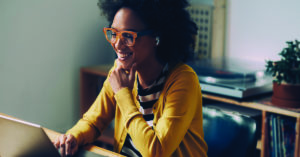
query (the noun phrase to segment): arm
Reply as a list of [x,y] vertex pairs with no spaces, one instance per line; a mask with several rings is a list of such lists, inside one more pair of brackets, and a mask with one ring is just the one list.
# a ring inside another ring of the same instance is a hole
[[[132,94],[129,88],[123,88],[118,92],[116,93],[115,98],[122,114],[125,120],[125,126],[133,141],[138,150],[140,151],[143,156],[170,156],[175,150],[183,139],[193,119],[198,107],[199,102],[198,101],[201,93],[197,76],[192,72],[184,72],[174,77],[169,85],[164,98],[163,113],[159,120],[153,124],[153,130],[145,121],[134,103]],[[155,109],[154,113],[158,111]]]
[[115,102],[113,95],[114,95],[109,83],[106,79],[103,85],[103,87],[100,93],[90,108],[77,123],[74,127],[69,130],[68,130],[66,134],[72,134],[76,139],[79,145],[81,145],[93,142],[109,124],[114,117],[115,113],[115,107],[116,109]]

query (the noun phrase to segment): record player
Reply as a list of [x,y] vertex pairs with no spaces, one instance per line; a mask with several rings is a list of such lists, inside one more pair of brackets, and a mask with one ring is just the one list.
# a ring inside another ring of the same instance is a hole
[[233,59],[228,58],[224,59],[209,59],[197,60],[186,63],[193,68],[197,74],[200,82],[201,87],[203,92],[213,93],[236,98],[244,98],[261,94],[267,93],[272,91],[272,76],[264,72],[264,65],[260,63],[243,60]]

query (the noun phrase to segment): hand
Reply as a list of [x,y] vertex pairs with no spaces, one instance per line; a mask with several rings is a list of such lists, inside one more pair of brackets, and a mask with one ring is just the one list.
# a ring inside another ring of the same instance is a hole
[[70,134],[66,135],[64,134],[60,136],[59,136],[54,143],[54,145],[60,152],[62,157],[68,156],[70,155],[74,155],[78,149],[78,146],[76,138],[72,135]]
[[127,87],[132,90],[135,79],[136,65],[136,63],[132,64],[132,65],[128,71],[122,68],[122,64],[117,60],[116,61],[117,66],[111,73],[109,79],[110,84],[114,92],[115,93],[116,93],[121,89],[125,87]]

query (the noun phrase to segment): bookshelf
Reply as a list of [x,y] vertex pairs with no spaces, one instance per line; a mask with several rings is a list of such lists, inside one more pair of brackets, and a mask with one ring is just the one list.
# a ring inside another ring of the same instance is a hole
[[[300,129],[300,108],[296,109],[288,108],[277,107],[272,105],[270,101],[271,97],[271,94],[264,95],[240,100],[241,99],[237,99],[216,95],[211,94],[203,93],[203,100],[204,104],[218,102],[237,106],[248,109],[253,109],[257,110],[261,112],[261,132],[260,139],[257,144],[257,148],[260,149],[260,157],[267,157],[271,156],[269,149],[270,142],[269,135],[269,130],[268,132],[269,124],[268,118],[272,114],[284,116],[289,117],[294,119],[296,123],[295,126],[295,144],[294,157],[300,157],[300,137],[299,133]],[[102,85],[108,74],[108,72],[112,65],[97,65],[99,66],[84,67],[80,69],[80,116],[86,112],[97,96],[101,89]],[[108,127],[108,130],[102,134],[102,135],[98,140],[102,142],[107,143],[111,145],[113,144],[113,129]]]

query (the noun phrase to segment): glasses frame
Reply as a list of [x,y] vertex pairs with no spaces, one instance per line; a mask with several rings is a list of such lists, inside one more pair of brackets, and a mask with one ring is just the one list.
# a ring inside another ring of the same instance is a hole
[[[134,46],[135,44],[136,39],[141,36],[149,35],[153,34],[154,31],[152,30],[147,30],[138,32],[130,31],[117,31],[116,29],[107,27],[104,27],[103,30],[104,33],[107,41],[112,44],[115,44],[120,38],[122,42],[124,39],[125,38],[121,35],[124,33],[128,33],[132,35],[133,35],[133,39],[132,44],[125,44],[128,46]],[[116,32],[116,39],[114,42],[110,42],[112,41],[108,39],[107,32],[108,30]]]

